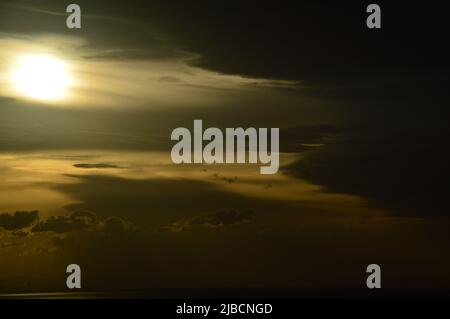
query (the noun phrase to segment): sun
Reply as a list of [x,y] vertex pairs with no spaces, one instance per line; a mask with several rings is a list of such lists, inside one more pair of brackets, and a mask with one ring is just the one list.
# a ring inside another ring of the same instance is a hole
[[72,83],[72,79],[67,66],[63,61],[51,55],[37,54],[29,54],[18,57],[17,64],[12,73],[12,81],[15,88],[18,92],[26,97],[34,99],[51,101],[54,100],[60,100],[66,98],[68,88]]

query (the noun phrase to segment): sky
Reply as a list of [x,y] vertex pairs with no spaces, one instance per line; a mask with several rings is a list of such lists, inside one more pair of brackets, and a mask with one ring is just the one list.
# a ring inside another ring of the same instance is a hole
[[[365,24],[367,2],[335,3],[308,1],[265,3],[249,1],[210,2],[124,1],[78,1],[82,11],[82,29],[67,29],[66,1],[0,1],[0,261],[0,293],[47,291],[65,291],[66,266],[74,262],[81,266],[85,290],[216,288],[365,288],[367,264],[376,263],[382,267],[384,288],[450,288],[449,227],[449,153],[446,146],[449,134],[448,28],[444,4],[379,3],[382,9],[382,29],[370,31]],[[280,127],[280,171],[275,175],[261,175],[256,164],[174,165],[170,157],[172,130],[180,126],[193,129],[193,120],[202,118],[204,127]],[[37,99],[17,76],[25,60],[49,74],[59,70],[29,59],[30,55],[56,58],[68,74],[62,98]]]

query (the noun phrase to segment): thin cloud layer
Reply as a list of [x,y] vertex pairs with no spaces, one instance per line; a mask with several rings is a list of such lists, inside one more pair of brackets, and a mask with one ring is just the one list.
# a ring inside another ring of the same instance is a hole
[[124,168],[120,166],[119,165],[103,163],[78,163],[73,165],[73,166],[77,168],[90,169],[95,168],[99,169],[116,168]]

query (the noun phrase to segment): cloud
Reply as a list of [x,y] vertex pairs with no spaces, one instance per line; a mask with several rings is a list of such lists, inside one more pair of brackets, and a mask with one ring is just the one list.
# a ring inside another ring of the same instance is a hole
[[45,220],[40,222],[30,230],[35,233],[52,232],[61,234],[66,233],[75,233],[83,231],[94,231],[113,236],[119,236],[128,232],[134,230],[134,225],[130,222],[118,217],[108,217],[103,220],[99,219],[93,212],[87,211],[76,211],[68,215],[52,216]]
[[8,213],[0,214],[0,227],[9,230],[17,230],[28,227],[35,223],[38,219],[38,211],[16,211],[13,216]]
[[93,164],[85,163],[78,163],[80,164],[75,164],[72,166],[79,168],[88,169],[95,168],[99,169],[106,168],[124,168],[122,167],[114,164],[100,163],[91,163]]
[[163,82],[178,83],[182,82],[182,80],[180,78],[172,76],[161,76],[159,79],[159,81]]
[[108,217],[103,223],[102,231],[107,234],[114,235],[121,235],[126,233],[134,228],[132,224],[128,221],[125,221],[125,220],[118,217]]
[[214,228],[235,225],[251,222],[254,217],[254,211],[245,211],[241,212],[233,210],[229,211],[221,211],[204,215],[198,215],[191,218],[179,220],[168,227],[168,229],[174,232],[178,232],[190,227],[197,226],[204,226]]
[[73,213],[69,216],[51,216],[46,220],[40,222],[33,227],[31,231],[36,233],[43,232],[51,232],[62,233],[71,232],[90,229],[91,228],[95,228],[98,224],[98,220],[95,214],[87,211],[78,211]]

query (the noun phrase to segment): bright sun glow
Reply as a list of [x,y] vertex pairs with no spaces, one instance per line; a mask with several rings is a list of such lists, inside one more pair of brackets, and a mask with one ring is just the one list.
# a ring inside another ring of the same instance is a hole
[[42,100],[59,100],[66,97],[68,87],[72,82],[71,77],[64,62],[50,55],[24,55],[19,58],[18,63],[12,74],[12,80],[14,85],[18,92],[30,98]]

